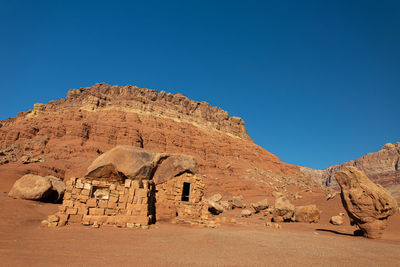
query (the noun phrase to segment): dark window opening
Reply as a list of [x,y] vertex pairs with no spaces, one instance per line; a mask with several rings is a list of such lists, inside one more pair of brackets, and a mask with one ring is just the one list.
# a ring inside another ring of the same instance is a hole
[[192,184],[185,182],[183,184],[182,194],[181,201],[187,201],[185,202],[189,201],[190,193],[190,185]]

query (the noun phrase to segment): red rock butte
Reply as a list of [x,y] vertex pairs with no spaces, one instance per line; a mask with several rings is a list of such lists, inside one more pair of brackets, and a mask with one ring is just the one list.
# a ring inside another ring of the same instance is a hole
[[44,104],[35,104],[33,110],[19,113],[16,117],[1,121],[0,134],[0,168],[7,168],[16,174],[10,180],[10,186],[19,174],[26,173],[45,175],[52,175],[66,179],[75,176],[79,177],[83,175],[90,164],[98,155],[118,145],[131,145],[141,147],[154,152],[180,153],[194,156],[200,165],[200,173],[206,177],[205,182],[209,192],[217,191],[232,194],[241,193],[251,195],[264,194],[289,185],[295,187],[313,187],[318,185],[299,171],[299,167],[282,162],[278,157],[256,145],[248,135],[243,120],[237,117],[230,117],[226,111],[208,104],[191,100],[181,94],[173,94],[132,86],[113,86],[103,83],[92,86],[69,90],[65,99],[60,99]]

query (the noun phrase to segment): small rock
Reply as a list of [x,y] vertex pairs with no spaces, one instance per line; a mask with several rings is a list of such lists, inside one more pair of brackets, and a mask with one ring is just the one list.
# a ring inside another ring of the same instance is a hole
[[295,210],[295,206],[292,204],[291,204],[289,200],[284,197],[281,197],[277,199],[276,198],[275,202],[273,214],[274,220],[275,222],[275,218],[279,221],[281,216],[284,221],[290,221],[292,218],[294,214]]
[[343,223],[343,216],[337,215],[336,216],[332,216],[330,220],[330,223],[334,225],[342,225]]
[[55,215],[52,215],[48,216],[48,222],[58,222],[60,218],[58,217],[60,216]]
[[268,202],[268,200],[266,199],[263,200],[256,203],[252,203],[251,205],[255,211],[257,213],[268,208],[269,207]]
[[241,216],[244,217],[248,217],[252,215],[252,212],[250,210],[246,209],[245,209],[243,211],[242,209]]
[[225,210],[229,210],[230,209],[230,205],[228,201],[220,201],[219,203],[224,209]]
[[320,212],[316,206],[317,205],[308,205],[304,206],[299,206],[295,208],[295,212],[293,218],[294,221],[298,222],[302,222],[315,223],[319,222],[320,216]]
[[219,194],[215,194],[209,198],[208,199],[209,201],[218,202],[222,199],[222,195],[218,193]]
[[246,206],[245,202],[244,201],[242,196],[236,196],[232,197],[232,208],[245,208]]
[[221,205],[216,202],[208,200],[207,202],[208,204],[208,211],[215,215],[217,215],[225,211],[225,210],[222,205]]

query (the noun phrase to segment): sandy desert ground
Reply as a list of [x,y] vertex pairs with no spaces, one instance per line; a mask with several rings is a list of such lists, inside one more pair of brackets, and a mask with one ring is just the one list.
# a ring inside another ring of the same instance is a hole
[[236,217],[235,213],[226,215],[228,223],[231,217],[237,220],[236,224],[222,223],[221,227],[215,229],[176,225],[164,222],[153,225],[148,230],[138,229],[127,229],[108,227],[96,228],[73,225],[57,228],[40,228],[40,221],[57,210],[57,205],[24,200],[10,199],[4,190],[0,195],[0,266],[178,266],[353,266],[400,266],[400,217],[399,213],[389,219],[389,226],[382,239],[372,240],[352,235],[354,228],[346,221],[344,226],[333,226],[328,223],[329,216],[341,210],[339,199],[335,199],[321,208],[326,211],[321,213],[321,220],[319,224],[282,223],[282,230],[264,226],[260,216],[247,219]]

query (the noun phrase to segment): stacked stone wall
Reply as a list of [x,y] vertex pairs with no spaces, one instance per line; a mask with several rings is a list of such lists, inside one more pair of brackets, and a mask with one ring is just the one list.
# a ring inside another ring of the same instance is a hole
[[141,181],[128,179],[123,182],[102,180],[80,179],[75,178],[68,181],[63,203],[59,208],[59,212],[51,218],[49,218],[49,226],[62,226],[68,223],[80,223],[84,225],[114,225],[120,227],[134,227],[147,226],[152,219],[153,215],[148,203],[150,195],[155,192],[153,182],[146,180]]
[[[169,180],[162,184],[157,185],[157,191],[156,196],[157,202],[157,219],[169,219],[172,217],[176,217],[178,222],[189,222],[191,223],[196,222],[198,223],[207,219],[207,213],[208,215],[207,206],[203,203],[204,189],[204,184],[202,180],[199,176],[186,173],[184,174]],[[190,184],[190,192],[188,201],[182,201],[182,195],[183,185],[185,182]]]

